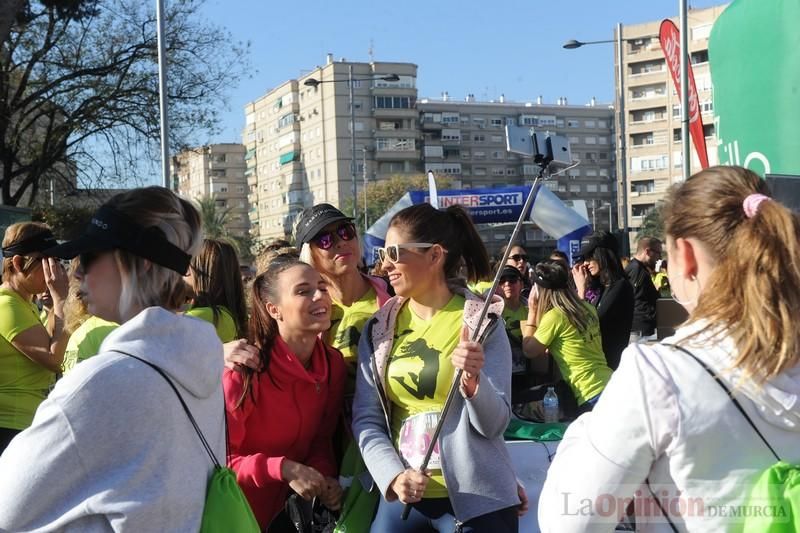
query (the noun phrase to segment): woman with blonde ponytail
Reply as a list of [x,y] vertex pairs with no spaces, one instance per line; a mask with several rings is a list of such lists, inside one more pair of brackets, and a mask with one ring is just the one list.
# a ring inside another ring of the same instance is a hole
[[632,345],[623,353],[622,361],[592,413],[581,418],[569,428],[548,473],[539,508],[541,531],[579,531],[606,521],[610,532],[619,517],[616,512],[605,518],[569,512],[563,494],[577,502],[637,498],[646,505],[637,505],[636,526],[650,522],[671,523],[675,531],[741,531],[741,513],[768,512],[745,505],[756,479],[779,458],[795,465],[800,459],[800,343],[796,319],[800,304],[800,219],[771,197],[763,179],[745,168],[720,166],[703,170],[670,191],[663,213],[670,265],[669,278],[675,299],[689,311],[689,319],[670,337],[655,345]]
[[332,437],[341,413],[345,375],[345,367],[341,352],[324,344],[319,335],[330,327],[331,299],[327,291],[327,284],[315,270],[292,254],[278,255],[254,281],[252,287],[252,309],[248,342],[257,349],[260,365],[258,371],[244,365],[240,370],[225,369],[223,379],[230,434],[230,463],[262,529],[280,532],[294,529],[282,510],[291,489],[307,501],[317,497],[328,509],[337,510],[341,504],[342,490],[336,479],[337,467],[332,444]]

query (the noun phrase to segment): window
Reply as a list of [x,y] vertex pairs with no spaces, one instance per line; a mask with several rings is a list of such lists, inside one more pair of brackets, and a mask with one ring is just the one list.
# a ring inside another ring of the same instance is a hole
[[[358,110],[362,109],[363,105],[362,99],[358,99],[354,98],[353,103],[353,108],[354,110]],[[350,111],[349,102],[348,103],[347,108],[348,112]]]
[[586,176],[589,177],[596,177],[597,175],[597,169],[586,169]]
[[698,64],[707,63],[709,59],[708,49],[696,51],[691,53],[691,62],[693,65]]
[[237,193],[244,193],[244,186],[240,185],[241,186],[237,186]]
[[597,144],[597,138],[594,136],[588,136],[584,138],[585,144],[587,144],[592,145]]
[[401,129],[402,125],[400,121],[378,121],[378,129],[383,130],[390,130]]
[[491,118],[490,121],[490,126],[494,128],[499,128],[503,126],[503,120],[500,118]]
[[600,192],[609,192],[609,189],[607,184],[600,184]]
[[580,138],[576,136],[569,136],[568,139],[571,144],[579,144],[580,142]]
[[211,171],[211,176],[214,177],[225,177],[226,174],[225,169],[214,169],[212,170]]
[[492,157],[492,159],[503,159],[503,152],[501,151],[492,151],[491,155]]
[[654,180],[648,180],[646,181],[635,181],[631,183],[631,192],[642,194],[651,193],[655,192],[655,184]]
[[[501,176],[505,175],[505,169],[503,168],[493,168],[492,170],[492,174],[496,176]],[[496,184],[492,184],[496,186],[498,185]]]
[[567,127],[572,128],[576,128],[580,127],[580,125],[579,120],[575,119],[567,119]]
[[515,168],[507,168],[506,171],[506,175],[509,176],[516,176],[517,172]]
[[587,184],[586,187],[586,192],[589,193],[596,193],[597,191],[597,184]]
[[479,176],[485,176],[487,173],[486,168],[482,167],[474,167],[473,170],[474,175]]
[[647,215],[655,206],[654,204],[644,204],[640,205],[631,205],[632,211],[632,217],[642,217]]
[[473,154],[473,158],[476,159],[485,159],[486,157],[486,152],[484,151],[474,151]]
[[376,149],[379,151],[414,151],[416,148],[415,143],[415,139],[401,138],[376,138]]
[[490,136],[490,141],[493,143],[503,143],[504,141],[504,137],[501,135],[494,135]]
[[646,74],[656,72],[661,72],[665,70],[665,59],[654,60],[632,63],[629,64],[630,75],[635,75]]
[[608,169],[603,168],[599,170],[599,175],[604,177],[608,177]]
[[461,138],[461,134],[460,130],[456,129],[442,129],[441,136],[441,141],[453,141],[460,142]]
[[362,81],[360,80],[355,79],[353,80],[352,81],[352,88],[357,89],[357,88],[361,88],[361,85]]
[[607,128],[607,122],[604,120],[598,120],[598,128]]
[[485,135],[481,134],[474,134],[472,138],[473,141],[476,142],[485,142]]
[[581,188],[580,184],[570,184],[569,187],[569,192],[574,193],[579,193],[581,192]]
[[406,96],[375,96],[375,107],[379,109],[408,109],[412,107],[411,98]]
[[598,144],[608,144],[608,138],[603,136],[599,137],[598,138]]
[[216,163],[222,163],[226,162],[226,154],[214,154],[212,157],[212,161]]
[[594,120],[586,120],[585,123],[585,127],[588,128],[594,128],[596,123]]
[[282,128],[293,123],[294,123],[295,119],[294,113],[291,113],[284,115],[279,119],[277,128]]
[[598,159],[601,160],[607,160],[609,154],[605,152],[599,152],[598,155]]
[[459,113],[455,113],[449,112],[451,113],[442,113],[442,117],[441,122],[444,124],[459,124]]

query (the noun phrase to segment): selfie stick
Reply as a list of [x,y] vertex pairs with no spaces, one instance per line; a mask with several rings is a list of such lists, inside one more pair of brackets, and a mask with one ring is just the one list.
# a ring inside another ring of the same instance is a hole
[[[517,237],[523,222],[530,210],[534,199],[537,186],[548,164],[543,164],[535,179],[511,236],[502,258],[498,264],[502,267],[497,269],[491,288],[487,295],[476,327],[471,334],[471,341],[475,342],[478,338],[483,323],[487,315],[492,299],[497,289],[503,268],[510,254],[511,248]],[[421,473],[426,470],[452,402],[458,390],[464,370],[458,369],[451,385],[438,422],[419,470]],[[402,515],[403,520],[407,520],[412,506],[406,502]],[[489,332],[488,330],[478,342],[483,343]]]

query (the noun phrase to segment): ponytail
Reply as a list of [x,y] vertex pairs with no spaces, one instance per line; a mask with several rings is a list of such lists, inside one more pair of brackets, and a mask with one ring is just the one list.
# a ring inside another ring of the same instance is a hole
[[703,243],[717,262],[690,318],[689,322],[704,321],[708,323],[705,330],[723,325],[726,333],[733,338],[738,350],[734,365],[759,382],[776,376],[800,363],[800,338],[797,334],[795,314],[800,307],[800,219],[781,204],[771,199],[760,203],[753,212],[745,213],[745,200],[755,194],[768,194],[767,186],[759,176],[742,167],[712,167],[694,175],[670,194],[664,210],[665,233],[673,238],[694,237]]
[[[459,205],[451,205],[446,210],[456,234],[461,232],[456,241],[461,245],[460,255],[467,273],[467,281],[475,282],[489,278],[491,274],[491,268],[487,250],[472,220],[464,208]],[[446,277],[455,277],[449,275]]]

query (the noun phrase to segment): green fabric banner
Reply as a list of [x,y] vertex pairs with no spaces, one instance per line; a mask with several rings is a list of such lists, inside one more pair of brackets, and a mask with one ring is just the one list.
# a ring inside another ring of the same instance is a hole
[[713,97],[716,133],[719,142],[718,153],[720,164],[744,166],[760,174],[800,174],[800,32],[797,25],[800,20],[800,0],[734,0],[718,18],[712,30],[709,43],[709,58],[714,91]]

